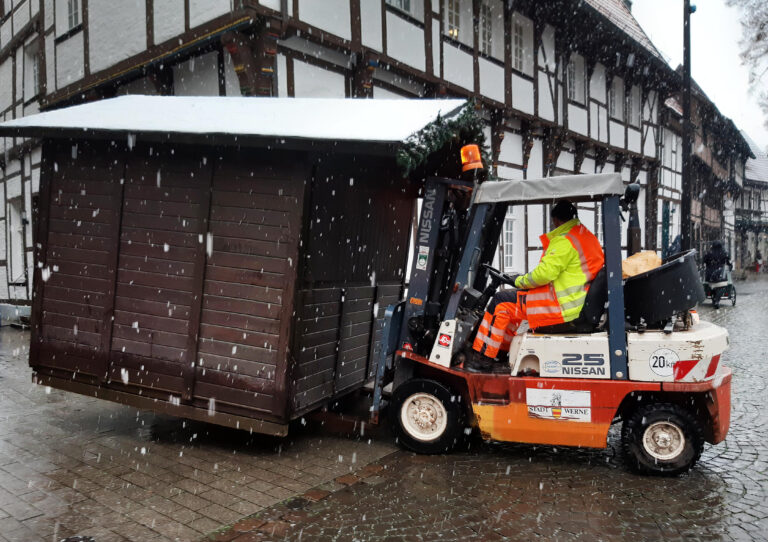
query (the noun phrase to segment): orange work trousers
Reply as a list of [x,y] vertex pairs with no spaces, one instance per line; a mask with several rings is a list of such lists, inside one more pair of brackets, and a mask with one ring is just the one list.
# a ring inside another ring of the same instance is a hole
[[522,321],[527,319],[525,301],[525,294],[514,290],[497,292],[493,297],[480,325],[473,344],[474,350],[490,358],[497,358],[500,352],[509,352],[511,341]]

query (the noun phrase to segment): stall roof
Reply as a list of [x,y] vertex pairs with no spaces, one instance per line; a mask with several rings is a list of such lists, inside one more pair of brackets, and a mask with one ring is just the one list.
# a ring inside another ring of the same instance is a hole
[[559,199],[568,199],[574,201],[585,201],[598,200],[606,196],[617,195],[623,195],[625,190],[624,184],[619,173],[607,173],[603,174],[588,174],[548,177],[539,179],[517,180],[507,180],[495,182],[484,182],[478,189],[473,203],[497,203],[501,202],[544,203]]
[[402,142],[438,117],[450,117],[460,112],[466,101],[455,99],[405,99],[399,100],[291,98],[142,96],[132,95],[98,101],[37,114],[0,124],[0,136],[51,137],[81,137],[89,135],[154,134],[170,140],[176,135],[215,143],[215,136],[253,138],[278,138],[306,140],[394,143]]

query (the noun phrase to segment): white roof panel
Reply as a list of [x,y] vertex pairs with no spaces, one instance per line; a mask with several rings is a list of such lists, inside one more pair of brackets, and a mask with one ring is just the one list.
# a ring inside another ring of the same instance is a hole
[[133,95],[98,101],[37,114],[0,124],[0,136],[26,136],[51,137],[63,132],[71,137],[73,131],[214,135],[273,137],[318,140],[364,141],[386,143],[401,142],[440,116],[449,117],[457,113],[466,102],[455,99],[413,99],[409,100],[288,98],[145,96]]
[[577,201],[592,200],[598,200],[605,196],[616,195],[623,195],[626,189],[619,173],[606,173],[604,174],[586,174],[548,177],[539,179],[494,181],[482,183],[476,192],[474,203],[522,202],[533,203],[544,203],[559,199],[568,199]]

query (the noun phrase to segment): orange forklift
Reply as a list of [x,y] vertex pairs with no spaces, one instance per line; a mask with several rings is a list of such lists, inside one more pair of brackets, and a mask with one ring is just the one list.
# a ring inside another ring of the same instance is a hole
[[[610,425],[622,422],[621,443],[629,467],[646,474],[677,475],[690,469],[699,459],[705,442],[716,444],[725,439],[729,427],[731,371],[720,362],[729,342],[726,329],[698,319],[693,307],[705,298],[693,251],[670,256],[660,267],[623,281],[620,223],[622,209],[636,214],[637,185],[626,186],[617,173],[520,180],[470,180],[429,177],[425,184],[407,295],[400,303],[388,307],[379,345],[371,419],[377,421],[387,384],[393,384],[388,413],[398,442],[407,449],[426,454],[450,452],[473,428],[488,440],[537,444],[605,448]],[[563,199],[575,202],[598,202],[601,207],[605,265],[590,286],[581,315],[565,329],[529,329],[514,336],[509,352],[508,370],[500,374],[470,372],[463,366],[485,308],[494,293],[512,278],[491,266],[509,205],[551,204]],[[461,148],[463,171],[482,168],[476,145]]]

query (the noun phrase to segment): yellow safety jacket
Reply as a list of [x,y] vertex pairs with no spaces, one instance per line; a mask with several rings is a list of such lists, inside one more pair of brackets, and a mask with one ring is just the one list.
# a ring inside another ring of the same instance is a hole
[[527,290],[525,294],[526,312],[530,327],[533,328],[571,321],[577,318],[584,304],[589,285],[604,264],[604,255],[599,240],[575,218],[540,237],[545,251],[538,265],[530,272],[517,278],[515,284],[516,288]]

